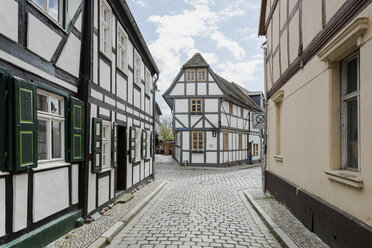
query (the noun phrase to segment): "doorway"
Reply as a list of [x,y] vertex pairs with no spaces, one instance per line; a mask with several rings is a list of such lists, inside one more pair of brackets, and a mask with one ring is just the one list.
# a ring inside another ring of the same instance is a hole
[[118,193],[127,189],[126,187],[127,183],[127,127],[118,125],[118,142],[117,147],[118,151],[117,156],[118,161],[117,162],[117,167],[115,170],[115,192]]

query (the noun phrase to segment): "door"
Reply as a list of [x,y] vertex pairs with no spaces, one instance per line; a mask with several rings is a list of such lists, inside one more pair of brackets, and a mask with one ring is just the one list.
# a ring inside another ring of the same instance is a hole
[[126,189],[127,175],[127,128],[123,126],[118,125],[118,155],[117,153],[118,159],[117,163],[118,161],[117,167],[115,173],[115,191],[121,191]]

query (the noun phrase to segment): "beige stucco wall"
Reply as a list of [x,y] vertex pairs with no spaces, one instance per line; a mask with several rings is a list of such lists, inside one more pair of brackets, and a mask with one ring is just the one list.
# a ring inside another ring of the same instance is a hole
[[[280,141],[282,162],[278,162],[274,157],[276,149],[276,110],[273,101],[269,99],[268,110],[268,170],[284,178],[309,192],[334,205],[364,222],[372,226],[372,114],[372,99],[370,95],[372,91],[372,72],[371,68],[372,62],[372,7],[370,6],[361,13],[358,17],[369,17],[369,26],[363,37],[364,44],[360,48],[360,120],[361,164],[360,175],[363,180],[363,188],[359,189],[337,182],[331,181],[325,171],[339,167],[340,162],[339,141],[339,108],[338,104],[339,98],[339,77],[331,71],[327,63],[323,62],[316,56],[300,70],[281,88],[284,92],[284,97],[281,106],[281,136]],[[309,36],[305,35],[304,46],[311,41],[311,36],[317,35],[315,24],[314,30],[310,30]],[[298,49],[291,47],[290,56],[292,62],[295,57],[292,53]],[[343,1],[334,1],[331,7],[339,6]],[[296,42],[297,37],[292,37],[290,31],[290,39]],[[336,12],[330,8],[330,15]]]

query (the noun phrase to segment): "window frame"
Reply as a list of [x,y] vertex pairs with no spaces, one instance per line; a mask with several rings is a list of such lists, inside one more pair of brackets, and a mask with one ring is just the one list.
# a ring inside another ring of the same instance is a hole
[[185,72],[185,81],[188,82],[195,82],[196,80],[196,70],[194,69],[186,69]]
[[229,102],[229,114],[232,115],[233,115],[233,103]]
[[150,71],[146,68],[145,73],[145,91],[150,97],[151,93],[152,87],[151,88],[152,82],[151,78],[152,79]]
[[[37,158],[39,166],[47,163],[60,162],[64,162],[66,159],[65,147],[66,141],[66,123],[67,119],[65,114],[65,98],[57,94],[44,90],[40,88],[37,88],[36,97],[42,95],[47,97],[48,108],[48,112],[42,111],[37,109],[37,119],[39,123],[39,120],[47,121],[47,159],[41,159]],[[61,158],[53,158],[52,151],[52,121],[56,122],[61,123],[61,134],[60,132],[61,140],[61,145],[60,143],[61,151]],[[59,100],[61,104],[60,109],[61,114],[54,114],[50,112],[51,104],[51,99],[53,98]],[[39,156],[39,152],[37,155]]]
[[[100,51],[108,57],[111,58],[111,50],[113,49],[109,49],[112,47],[111,41],[112,39],[112,35],[111,26],[112,28],[111,21],[112,23],[111,17],[112,11],[109,5],[105,0],[101,0],[100,9],[100,16],[99,14],[100,22]],[[106,23],[106,21],[103,15],[104,11],[103,11],[105,8],[108,12],[108,16],[109,14],[108,21],[110,22]],[[104,35],[104,30],[107,29],[107,37]],[[106,38],[108,39],[107,41]]]
[[[205,143],[205,136],[204,131],[192,131],[191,135],[192,147],[192,151],[196,151],[199,152],[204,151]],[[194,140],[194,134],[198,135],[196,140]],[[197,147],[195,149],[194,145],[195,141],[197,143]],[[200,134],[202,134],[202,138],[200,140]],[[202,142],[202,144],[200,147],[200,142]]]
[[198,82],[206,82],[207,80],[207,69],[203,68],[204,69],[197,69],[196,72],[197,75],[196,76]]
[[[128,36],[120,25],[118,23],[117,40],[117,67],[125,73],[127,73],[128,69]],[[124,40],[124,44],[121,43],[121,38],[125,39]],[[123,57],[123,50],[125,55],[124,56],[124,60]]]
[[[340,62],[341,77],[340,80],[340,117],[341,121],[340,126],[340,157],[340,168],[342,169],[354,171],[360,171],[361,165],[361,153],[361,148],[360,123],[361,125],[360,116],[360,55],[359,51],[354,52]],[[347,115],[347,102],[351,101],[356,99],[357,103],[357,118],[358,136],[357,138],[358,158],[357,168],[352,167],[348,166],[348,153],[347,128],[348,124]],[[347,93],[347,69],[348,63],[355,59],[357,60],[357,89],[351,93]]]
[[49,1],[51,0],[42,0],[44,1],[44,5],[43,7],[41,6],[33,0],[28,0],[28,2],[32,4],[34,6],[39,10],[41,11],[41,13],[48,17],[51,20],[62,27],[64,30],[66,27],[66,10],[67,12],[66,5],[66,1],[68,0],[58,0],[59,5],[60,7],[58,11],[59,19],[59,20],[54,19],[54,17],[53,16],[49,14]]
[[244,135],[240,134],[238,136],[238,146],[239,150],[243,150],[243,136]]
[[137,51],[135,51],[134,58],[134,83],[138,85],[139,87],[141,84],[141,58]]
[[[191,107],[190,112],[193,113],[203,113],[203,99],[201,98],[192,98],[194,99],[190,99],[190,109]],[[200,106],[200,111],[198,111],[198,106]],[[193,110],[193,106],[195,106],[195,111]],[[200,102],[201,103],[197,103],[199,100]],[[195,103],[192,102],[195,101],[197,102]]]
[[224,151],[229,150],[229,133],[226,132],[222,135],[224,135],[223,137],[224,141],[223,141],[224,143],[224,147],[223,145]]
[[[112,127],[111,122],[106,121],[102,121],[102,127],[101,125],[102,130],[102,134],[101,153],[101,162],[102,168],[101,172],[104,171],[110,170],[112,166],[111,165],[111,161],[112,161],[111,157],[112,139]],[[108,134],[108,137],[105,137],[106,134]],[[107,133],[105,133],[106,129],[107,127]],[[105,148],[106,146],[106,150]]]

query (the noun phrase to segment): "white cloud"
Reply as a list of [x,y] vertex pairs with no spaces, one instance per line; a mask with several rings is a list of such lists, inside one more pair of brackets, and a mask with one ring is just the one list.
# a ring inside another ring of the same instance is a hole
[[148,4],[144,1],[146,0],[131,0],[135,3],[138,4],[143,7],[148,7]]
[[236,42],[229,39],[222,33],[218,31],[217,31],[212,35],[211,39],[216,41],[217,43],[217,47],[218,49],[225,48],[229,50],[234,56],[237,59],[241,59],[245,57],[245,50]]

